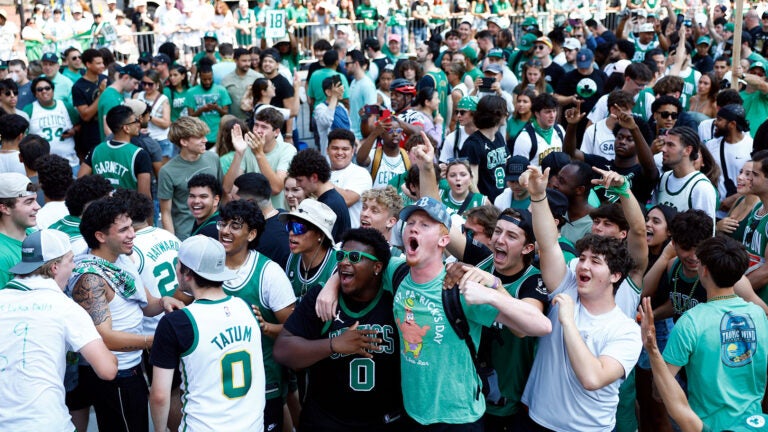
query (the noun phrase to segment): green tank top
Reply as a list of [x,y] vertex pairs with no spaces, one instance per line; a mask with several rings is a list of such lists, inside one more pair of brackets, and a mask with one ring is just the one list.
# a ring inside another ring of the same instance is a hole
[[460,202],[455,201],[450,194],[450,189],[441,189],[440,192],[442,202],[448,209],[449,213],[456,213],[461,215],[471,208],[482,206],[486,197],[479,193],[472,193],[468,195],[469,203],[459,213],[459,211],[463,205],[464,201]]
[[336,250],[333,248],[329,248],[319,268],[313,276],[309,277],[305,276],[305,271],[301,265],[301,256],[297,254],[290,254],[286,266],[286,272],[294,290],[298,303],[310,288],[316,285],[324,285],[333,274],[336,268],[337,263],[335,255]]
[[[742,241],[747,250],[749,257],[750,271],[754,266],[765,265],[765,259],[764,255],[768,242],[768,233],[766,230],[768,223],[768,217],[757,214],[764,206],[760,204],[755,206],[747,218]],[[761,287],[754,287],[759,297],[764,301],[768,301],[768,290],[766,285]]]
[[108,141],[102,143],[95,148],[92,155],[92,164],[93,172],[100,175],[110,181],[114,187],[137,190],[138,185],[137,178],[134,171],[134,163],[136,158],[141,150],[139,147],[129,143],[121,143],[117,146]]
[[684,84],[683,91],[681,92],[680,99],[683,105],[683,109],[687,111],[689,110],[691,97],[697,93],[697,82],[695,78],[695,72],[696,71],[692,70],[687,77],[683,78]]
[[[258,307],[263,318],[267,323],[279,324],[274,312],[263,305],[262,300],[262,288],[265,284],[264,277],[265,266],[270,262],[268,258],[255,251],[250,251],[248,255],[255,254],[255,258],[251,262],[251,267],[248,273],[250,277],[240,285],[232,286],[225,282],[223,288],[226,294],[232,295],[240,298],[250,305]],[[266,382],[266,400],[281,397],[283,388],[287,383],[283,376],[283,368],[274,359],[272,354],[275,340],[263,334],[261,340]]]
[[[427,72],[433,79],[436,85],[435,88],[438,92],[440,100],[438,110],[443,119],[448,119],[449,86],[445,73],[441,70]],[[443,129],[442,136],[445,137],[446,132],[446,128],[449,122],[444,120],[443,125]]]

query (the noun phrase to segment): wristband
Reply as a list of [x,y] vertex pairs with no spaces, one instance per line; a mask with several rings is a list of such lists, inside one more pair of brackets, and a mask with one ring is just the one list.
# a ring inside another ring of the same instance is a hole
[[537,200],[535,200],[531,197],[530,201],[533,203],[536,203],[544,201],[547,197],[545,194],[541,199]]
[[606,189],[610,192],[612,192],[620,196],[625,198],[629,198],[630,193],[629,192],[629,182],[625,179],[624,183],[620,186],[616,187],[612,186]]

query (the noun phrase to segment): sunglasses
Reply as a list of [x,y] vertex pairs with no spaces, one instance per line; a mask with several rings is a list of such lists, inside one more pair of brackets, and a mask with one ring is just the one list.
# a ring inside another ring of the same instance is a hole
[[228,221],[219,220],[216,224],[217,229],[220,231],[224,230],[225,228],[229,227],[230,231],[240,231],[243,227],[244,223],[237,221]]
[[678,118],[679,114],[680,113],[674,112],[661,111],[657,113],[664,119],[667,119],[671,117],[671,119],[675,120]]
[[151,87],[155,86],[155,83],[153,82],[141,82],[141,85],[144,87]]
[[69,58],[70,61],[74,61],[80,59],[80,56],[74,56]]
[[3,93],[4,96],[9,97],[13,95],[16,96],[18,96],[18,91],[8,90]]
[[403,133],[403,129],[401,128],[393,128],[395,129],[390,129],[388,132],[388,134],[396,136],[397,135],[399,135]]
[[140,123],[140,119],[138,118],[133,121],[126,123],[123,124],[123,126],[127,126]]
[[468,112],[470,111],[467,110],[458,110],[456,111],[457,115],[463,115],[467,113]]
[[351,251],[337,250],[336,253],[336,259],[339,264],[345,260],[343,259],[349,259],[349,263],[356,264],[360,262],[362,258],[366,258],[372,261],[376,262],[380,261],[376,257],[370,254],[360,251]]
[[306,224],[299,222],[291,221],[293,222],[287,222],[285,226],[286,232],[290,233],[292,231],[296,235],[302,235],[308,232],[310,228]]
[[43,87],[39,87],[35,89],[36,92],[51,91],[52,89],[52,87],[50,86],[47,86]]
[[143,60],[139,60],[138,63],[142,65],[147,65],[151,63],[150,61]]
[[455,158],[450,158],[448,159],[448,163],[452,163],[456,162],[459,163],[464,162],[468,162],[468,158],[466,157],[457,157]]

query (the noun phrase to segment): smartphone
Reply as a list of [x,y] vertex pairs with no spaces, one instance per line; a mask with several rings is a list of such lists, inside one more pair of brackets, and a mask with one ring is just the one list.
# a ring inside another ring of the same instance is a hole
[[365,105],[364,107],[364,111],[365,115],[379,115],[381,110],[379,106],[377,105]]
[[482,77],[482,85],[479,87],[482,89],[487,89],[489,90],[494,82],[496,81],[495,78],[486,77]]
[[637,11],[632,11],[630,15],[632,19],[633,18],[636,18],[638,15]]
[[388,121],[391,117],[391,111],[387,109],[383,109],[385,110],[381,110],[380,119],[378,120],[383,121]]
[[529,83],[527,86],[527,88],[528,90],[535,91],[536,88],[535,84]]
[[657,138],[658,137],[659,137],[667,134],[668,129],[664,128],[660,128],[658,132]]
[[683,14],[677,14],[676,29],[679,30],[685,21],[685,15]]

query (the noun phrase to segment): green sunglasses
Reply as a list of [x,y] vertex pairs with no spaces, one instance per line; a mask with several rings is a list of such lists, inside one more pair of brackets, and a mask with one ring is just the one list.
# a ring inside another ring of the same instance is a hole
[[337,250],[336,253],[336,258],[337,262],[341,263],[345,258],[349,259],[350,263],[355,264],[360,262],[363,257],[367,258],[372,261],[376,262],[380,261],[376,257],[370,254],[364,252],[358,251],[351,251]]

